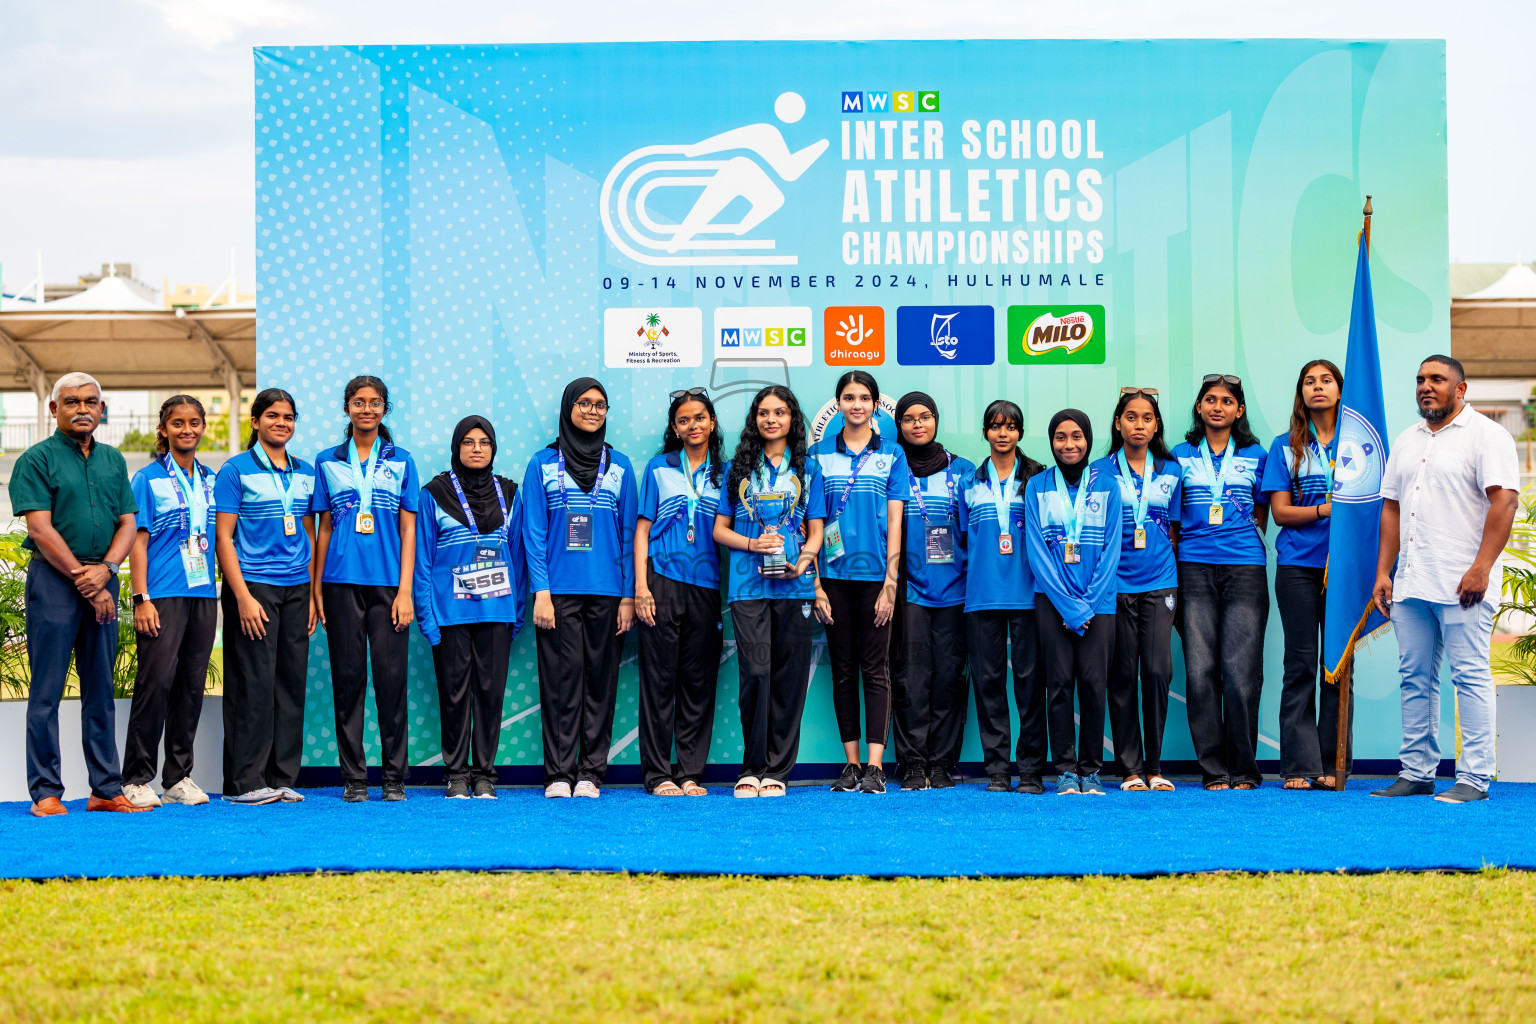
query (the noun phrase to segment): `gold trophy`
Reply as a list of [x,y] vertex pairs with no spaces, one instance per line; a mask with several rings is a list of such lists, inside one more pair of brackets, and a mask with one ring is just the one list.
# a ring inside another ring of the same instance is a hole
[[[780,536],[782,528],[792,516],[801,492],[801,483],[792,473],[788,478],[788,490],[768,490],[752,493],[752,481],[750,477],[743,479],[738,489],[740,501],[750,520],[762,524],[762,536]],[[766,576],[782,576],[788,572],[788,561],[782,547],[780,551],[762,554],[762,573]]]

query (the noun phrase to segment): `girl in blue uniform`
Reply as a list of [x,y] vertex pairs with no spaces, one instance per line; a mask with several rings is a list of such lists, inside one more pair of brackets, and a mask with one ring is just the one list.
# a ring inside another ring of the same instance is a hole
[[[132,487],[137,508],[138,534],[128,557],[133,585],[134,622],[137,647],[137,670],[123,756],[123,794],[137,806],[158,806],[162,803],[205,804],[209,799],[191,778],[194,745],[217,623],[217,592],[212,570],[211,540],[215,531],[214,474],[194,457],[206,424],[203,405],[193,396],[177,395],[165,400],[160,409],[155,458],[133,476]],[[162,778],[163,799],[151,790],[163,736],[166,756]]]
[[225,461],[215,481],[216,552],[224,580],[222,594],[225,683],[223,702],[224,732],[224,799],[241,805],[303,800],[294,788],[301,762],[304,728],[303,716],[309,641],[318,620],[318,607],[312,595],[314,521],[309,509],[315,478],[314,467],[288,452],[297,419],[296,404],[288,392],[273,387],[259,392],[251,406],[252,431],[245,451]]
[[734,794],[737,798],[782,797],[797,756],[811,650],[814,591],[811,577],[823,536],[821,470],[807,454],[805,422],[797,399],[786,387],[772,384],[753,398],[734,454],[725,474],[725,489],[714,526],[714,540],[730,549],[727,591],[738,660],[739,698],[744,755]]
[[637,508],[637,488],[630,460],[604,442],[608,404],[606,392],[597,380],[586,376],[568,384],[562,397],[558,438],[532,458],[523,483],[525,544],[532,590],[537,641],[547,797],[598,797],[607,768],[623,634],[631,628],[634,611],[633,534]]
[[936,401],[924,392],[911,392],[896,402],[895,413],[908,471],[904,539],[905,590],[896,622],[901,641],[893,641],[892,682],[893,734],[904,790],[953,787],[953,769],[958,762],[966,712],[965,547],[960,541],[959,508],[962,483],[976,471],[973,462],[949,453],[937,440],[939,417]]
[[1093,470],[1117,482],[1121,498],[1120,551],[1114,656],[1109,673],[1107,703],[1117,771],[1122,775],[1122,791],[1173,791],[1173,784],[1161,775],[1161,751],[1172,673],[1171,633],[1177,602],[1177,566],[1174,548],[1182,493],[1180,467],[1167,449],[1156,389],[1123,387],[1115,411],[1109,455],[1093,464]]
[[[713,405],[704,387],[672,392],[661,453],[648,463],[639,483],[639,512],[634,541],[636,612],[638,620],[640,699],[639,743],[644,786],[658,796],[705,795],[702,778],[710,747],[722,637],[719,554],[712,534],[724,477],[723,440]],[[671,762],[675,742],[678,764]]]
[[1317,698],[1321,636],[1325,606],[1324,582],[1329,549],[1331,498],[1337,442],[1337,421],[1343,378],[1337,366],[1328,360],[1314,360],[1303,367],[1298,379],[1288,432],[1275,437],[1268,452],[1261,487],[1268,495],[1277,527],[1275,596],[1285,635],[1284,679],[1279,714],[1281,772],[1285,789],[1333,788],[1338,736],[1338,687],[1324,684]]
[[1182,498],[1177,558],[1187,679],[1186,696],[1191,736],[1207,790],[1254,789],[1263,781],[1256,763],[1257,725],[1263,678],[1263,647],[1269,604],[1264,533],[1267,526],[1267,498],[1261,486],[1267,454],[1249,428],[1241,380],[1232,374],[1206,374],[1192,410],[1193,422],[1185,440],[1172,450],[1180,465]]
[[317,519],[317,562],[323,570],[314,584],[314,597],[326,635],[331,668],[338,758],[346,803],[368,800],[367,767],[363,746],[364,716],[370,658],[382,752],[382,796],[385,801],[402,801],[408,769],[407,630],[414,617],[411,589],[415,552],[415,523],[420,489],[411,453],[395,445],[384,419],[391,409],[386,385],[378,377],[356,376],[345,385],[342,406],[348,421],[341,445],[321,450],[316,457],[316,483],[310,506]]
[[[816,588],[817,617],[825,624],[832,675],[834,708],[847,763],[831,790],[884,794],[883,752],[889,730],[891,699],[888,665],[890,623],[896,607],[904,497],[908,483],[905,455],[899,444],[873,430],[880,391],[874,377],[861,369],[842,374],[834,392],[843,422],[841,431],[816,443],[809,452],[823,473],[825,529]],[[859,754],[861,676],[868,764],[861,769]]]
[[989,445],[989,456],[964,482],[960,495],[960,526],[966,545],[965,619],[979,735],[991,792],[1010,792],[1010,719],[1006,684],[1011,663],[1019,721],[1017,756],[1020,794],[1042,794],[1047,748],[1045,697],[1037,669],[1036,587],[1023,534],[1025,486],[1044,466],[1017,450],[1023,431],[1023,412],[1012,402],[997,399],[983,412],[983,434]]
[[523,546],[523,498],[515,481],[492,473],[497,441],[494,428],[484,416],[468,416],[453,429],[449,470],[436,476],[420,491],[413,587],[418,622],[431,647],[440,701],[441,737],[448,798],[495,799],[496,763],[511,646],[521,624],[528,583]]
[[1114,650],[1120,510],[1119,485],[1111,473],[1094,470],[1089,461],[1093,433],[1087,415],[1076,409],[1065,409],[1054,415],[1048,428],[1056,467],[1031,479],[1025,492],[1026,540],[1036,585],[1036,622],[1040,644],[1040,668],[1046,691],[1048,730],[1059,795],[1104,795],[1098,776],[1101,762],[1107,679]]

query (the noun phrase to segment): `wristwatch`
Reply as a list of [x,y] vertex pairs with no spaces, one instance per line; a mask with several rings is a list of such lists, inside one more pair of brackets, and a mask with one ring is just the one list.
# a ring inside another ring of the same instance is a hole
[[106,560],[103,560],[102,564],[109,568],[110,572],[114,575],[119,574],[120,563]]
[[134,593],[132,596],[132,602],[134,607],[147,603],[149,599],[148,595],[144,593]]

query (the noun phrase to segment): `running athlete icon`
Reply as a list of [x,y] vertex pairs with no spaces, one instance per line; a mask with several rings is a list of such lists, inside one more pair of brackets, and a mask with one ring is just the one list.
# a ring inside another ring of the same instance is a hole
[[[632,258],[651,265],[702,264],[792,264],[798,261],[794,255],[768,255],[762,251],[774,249],[775,240],[748,237],[754,230],[784,205],[785,195],[773,175],[785,183],[799,179],[828,147],[826,138],[793,152],[776,124],[756,123],[729,130],[693,144],[644,147],[629,153],[617,163],[604,183],[602,201],[603,224],[614,244]],[[647,198],[665,188],[698,190],[691,206],[677,224],[659,223],[647,208]],[[784,92],[775,100],[774,113],[783,124],[795,124],[805,115],[805,101],[795,92]],[[717,218],[740,199],[747,207],[735,222],[717,222]],[[709,255],[710,250],[757,250],[753,253]],[[702,159],[732,152],[738,154],[717,160]],[[707,237],[729,234],[735,238]]]

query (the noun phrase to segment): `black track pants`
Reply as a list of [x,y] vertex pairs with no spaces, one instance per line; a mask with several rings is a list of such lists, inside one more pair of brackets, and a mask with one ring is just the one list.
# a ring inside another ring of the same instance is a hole
[[441,737],[445,775],[449,778],[495,781],[495,768],[514,627],[505,623],[476,623],[441,626],[441,641],[432,649],[440,703]]
[[1095,614],[1082,637],[1065,626],[1060,615],[1045,594],[1037,594],[1037,625],[1040,636],[1040,665],[1046,692],[1047,718],[1053,767],[1057,773],[1071,772],[1084,776],[1098,771],[1103,766],[1103,755],[1107,681],[1114,650],[1116,628],[1115,615]]
[[408,777],[408,706],[406,672],[408,660],[408,631],[396,631],[392,621],[392,605],[399,589],[393,586],[322,583],[321,588],[333,689],[339,765],[343,781],[366,781],[367,771],[363,739],[369,667],[371,663],[382,755],[383,781],[402,781]]
[[[665,781],[700,780],[708,759],[712,731],[722,641],[720,592],[716,589],[686,584],[649,571],[648,584],[655,602],[655,626],[648,626],[636,619],[639,647],[640,716],[638,740],[645,788],[650,791]],[[674,774],[671,758],[675,741],[678,766]]]
[[797,758],[802,716],[808,687],[812,637],[812,601],[796,599],[766,599],[734,602],[730,606],[739,666],[739,701],[744,749],[742,776],[786,782]]
[[551,595],[556,619],[553,630],[536,629],[539,679],[546,783],[589,781],[601,785],[607,770],[623,637],[616,634],[619,597],[580,595]]
[[123,783],[145,785],[153,781],[163,736],[165,759],[162,786],[167,790],[191,774],[195,738],[207,683],[208,667],[217,627],[218,607],[216,598],[170,597],[152,601],[161,621],[158,636],[136,633],[137,669],[123,757]]
[[937,608],[908,603],[904,607],[905,652],[894,663],[892,680],[893,729],[897,761],[903,770],[953,767],[962,738],[966,715],[967,682],[966,678],[967,650],[965,619],[962,606]]
[[[978,728],[987,774],[1010,774],[1009,744],[1011,731],[1008,704],[1008,672],[1011,664],[1019,723],[1016,757],[1019,775],[1037,777],[1045,774],[1047,747],[1045,692],[1038,667],[1038,640],[1035,624],[1036,612],[1030,609],[980,610],[966,613],[967,640],[977,712]],[[953,749],[953,758],[959,759],[959,743]]]

